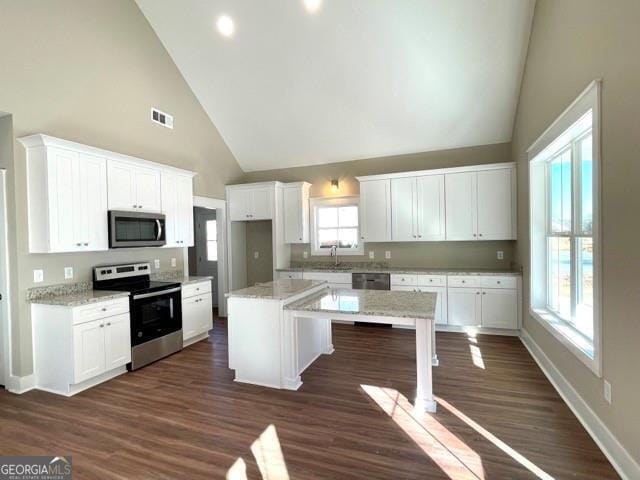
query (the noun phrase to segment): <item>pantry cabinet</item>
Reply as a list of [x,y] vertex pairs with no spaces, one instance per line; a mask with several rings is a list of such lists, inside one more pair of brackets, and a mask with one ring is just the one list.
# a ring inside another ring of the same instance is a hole
[[183,175],[170,172],[162,172],[161,178],[162,200],[162,212],[166,217],[166,247],[192,247],[194,243],[193,202],[193,180],[191,175]]
[[296,182],[282,185],[283,221],[284,239],[285,243],[309,243],[309,191],[312,184],[305,182]]
[[387,242],[392,240],[391,225],[392,214],[391,209],[391,183],[389,179],[383,179],[381,180],[361,181],[360,186],[360,205],[359,210],[360,220],[361,240],[368,242]]

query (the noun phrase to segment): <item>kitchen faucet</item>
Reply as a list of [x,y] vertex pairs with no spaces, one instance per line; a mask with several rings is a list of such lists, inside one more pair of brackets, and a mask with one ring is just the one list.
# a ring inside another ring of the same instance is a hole
[[334,266],[339,266],[340,264],[338,257],[337,245],[332,245],[331,248],[330,252],[330,256],[335,257],[335,261]]

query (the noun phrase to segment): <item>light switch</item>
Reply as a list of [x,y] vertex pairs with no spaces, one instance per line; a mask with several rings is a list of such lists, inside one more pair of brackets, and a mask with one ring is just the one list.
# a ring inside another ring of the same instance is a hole
[[372,251],[369,251],[369,257],[370,259],[374,259],[375,257],[375,253],[372,249]]
[[499,260],[503,260],[504,258],[504,252],[502,251],[497,251],[497,259]]
[[64,270],[64,278],[67,279],[72,279],[73,277],[73,267],[65,267]]
[[176,258],[171,258],[171,265],[172,267],[176,267],[177,263]]
[[35,269],[37,270],[33,270],[33,282],[35,283],[39,283],[43,282],[44,278],[44,271],[41,269]]
[[385,259],[391,259],[391,251],[385,251]]
[[254,251],[254,259],[258,259],[259,257],[259,253],[258,251]]
[[303,258],[306,259],[308,258],[308,253],[307,251],[303,251]]
[[155,269],[159,269],[160,267],[160,261],[159,259],[155,259],[154,262]]

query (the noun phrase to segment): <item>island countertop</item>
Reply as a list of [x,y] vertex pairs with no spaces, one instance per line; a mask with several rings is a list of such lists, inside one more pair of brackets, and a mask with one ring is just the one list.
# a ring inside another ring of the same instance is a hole
[[285,300],[326,283],[325,281],[313,280],[287,279],[281,279],[274,281],[260,284],[250,287],[230,292],[226,294],[226,298],[257,298],[262,299]]
[[408,318],[434,320],[437,297],[437,293],[412,292],[402,291],[364,290],[338,289],[332,289],[313,294],[284,306],[286,310],[335,313],[371,316],[383,316],[399,318]]

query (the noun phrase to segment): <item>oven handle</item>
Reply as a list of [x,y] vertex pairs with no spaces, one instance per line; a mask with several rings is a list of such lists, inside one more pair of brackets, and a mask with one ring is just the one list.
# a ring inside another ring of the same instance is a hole
[[159,241],[161,240],[162,232],[162,225],[160,220],[158,219],[156,219],[157,231],[157,236],[156,240]]
[[172,293],[179,292],[181,289],[181,287],[177,287],[172,289],[149,293],[136,295],[133,296],[133,300],[135,300],[153,297],[159,296]]

